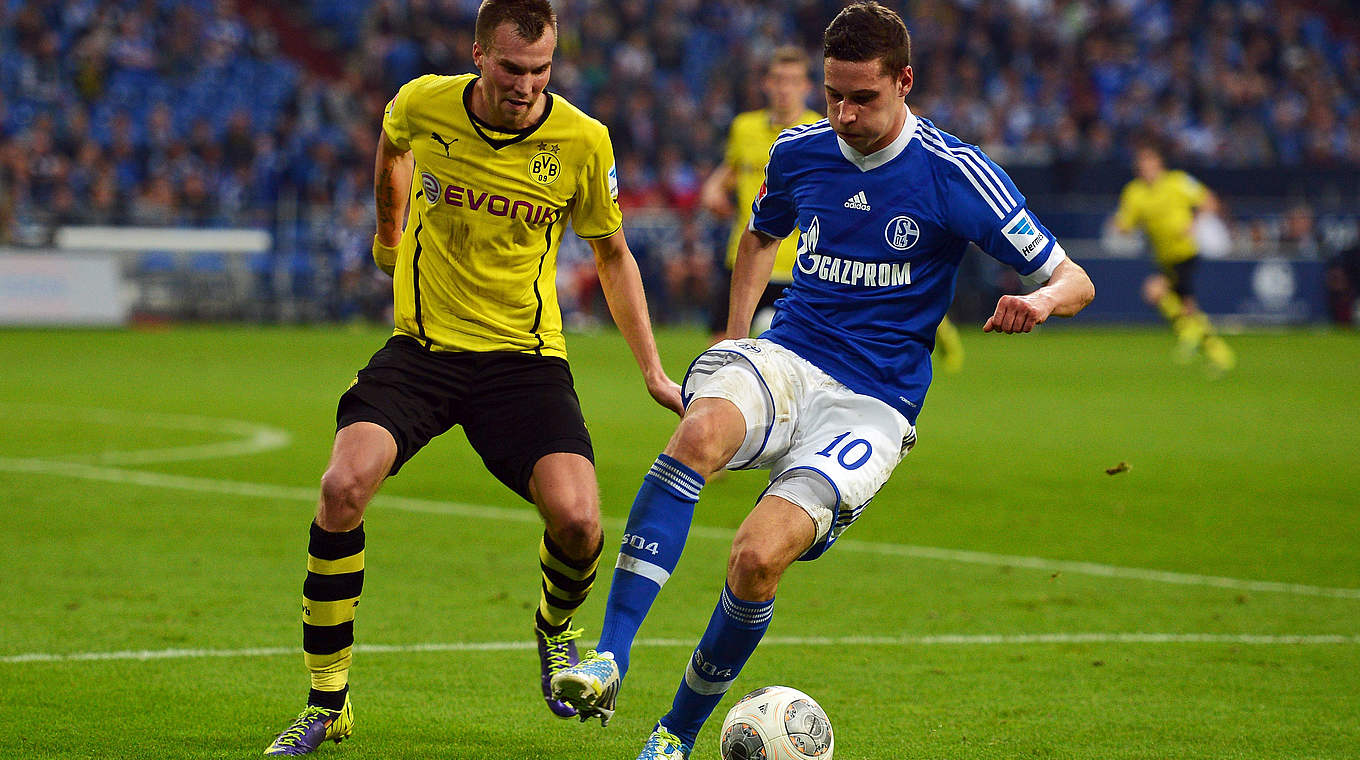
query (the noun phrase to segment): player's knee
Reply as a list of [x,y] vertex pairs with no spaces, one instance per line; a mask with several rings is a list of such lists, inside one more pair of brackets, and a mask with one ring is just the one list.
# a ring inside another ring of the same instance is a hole
[[1142,291],[1142,296],[1145,302],[1151,305],[1157,305],[1167,291],[1168,285],[1164,278],[1155,275],[1146,279],[1143,284]]
[[706,478],[726,465],[740,443],[739,439],[729,446],[725,439],[723,421],[710,414],[697,414],[685,418],[666,447],[665,453],[699,473]]
[[321,500],[318,517],[319,523],[324,530],[348,530],[358,524],[375,487],[351,467],[333,466],[322,475],[321,490]]
[[740,598],[758,600],[772,596],[786,567],[776,552],[755,542],[742,540],[739,536],[733,545],[728,564],[728,576],[734,591]]
[[600,544],[601,532],[598,510],[594,505],[582,503],[573,509],[550,513],[546,521],[546,529],[553,541],[559,546],[573,559],[585,559],[591,557]]

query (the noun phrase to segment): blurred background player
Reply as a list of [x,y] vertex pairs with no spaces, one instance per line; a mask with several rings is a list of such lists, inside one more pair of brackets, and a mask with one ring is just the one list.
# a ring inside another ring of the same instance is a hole
[[[809,71],[810,60],[806,52],[797,46],[785,45],[775,49],[761,81],[768,107],[738,114],[731,123],[723,161],[706,179],[701,191],[701,203],[706,209],[723,218],[731,217],[732,221],[723,268],[719,273],[710,315],[710,331],[715,342],[725,335],[729,311],[730,281],[739,241],[751,218],[751,203],[762,185],[770,148],[781,132],[789,127],[816,122],[824,117],[806,106],[812,86]],[[756,335],[768,328],[773,314],[773,304],[791,281],[797,241],[796,232],[781,242],[768,286],[761,296],[752,330]]]
[[556,15],[547,0],[484,0],[478,13],[472,58],[481,75],[422,76],[402,86],[385,111],[375,164],[376,231],[372,251],[378,267],[393,275],[396,330],[339,400],[335,440],[310,534],[303,605],[303,651],[312,680],[306,708],[264,753],[268,755],[301,755],[351,735],[354,719],[349,693],[354,621],[364,578],[364,512],[381,485],[430,440],[459,424],[493,476],[538,508],[546,526],[536,553],[541,569],[541,592],[534,618],[544,696],[556,716],[571,717],[575,710],[547,696],[549,676],[577,660],[571,618],[593,585],[603,540],[592,447],[568,365],[555,287],[556,255],[568,222],[593,248],[602,287],[615,320],[642,371],[648,391],[660,404],[680,413],[679,387],[665,375],[653,340],[639,270],[623,236],[613,152],[606,127],[546,90],[557,40]]
[[1215,331],[1207,316],[1198,308],[1195,298],[1195,276],[1200,253],[1194,232],[1197,213],[1219,215],[1220,205],[1217,198],[1208,188],[1185,172],[1167,169],[1164,150],[1154,138],[1144,138],[1135,149],[1133,166],[1136,177],[1123,188],[1112,223],[1120,233],[1140,231],[1144,234],[1159,271],[1146,278],[1142,291],[1144,301],[1156,308],[1171,325],[1178,342],[1177,357],[1188,362],[1201,350],[1216,372],[1226,372],[1236,365],[1235,353]]

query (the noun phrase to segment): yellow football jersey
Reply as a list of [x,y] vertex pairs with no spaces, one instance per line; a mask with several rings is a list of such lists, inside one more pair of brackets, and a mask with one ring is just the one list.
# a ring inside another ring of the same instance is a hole
[[1164,267],[1170,267],[1197,255],[1197,248],[1192,231],[1195,209],[1205,202],[1208,192],[1202,184],[1183,171],[1165,171],[1155,182],[1149,183],[1141,179],[1135,179],[1126,185],[1122,192],[1116,214],[1116,223],[1122,228],[1135,228],[1143,231],[1158,263]]
[[[731,124],[724,160],[734,173],[737,198],[732,231],[729,240],[726,263],[729,270],[733,267],[740,237],[747,228],[751,215],[751,205],[764,180],[764,172],[771,146],[784,129],[794,126],[816,122],[824,117],[810,110],[803,112],[795,123],[776,125],[771,122],[772,115],[767,108],[738,114]],[[797,231],[781,242],[773,267],[770,281],[787,283],[791,281],[796,252]]]
[[415,164],[407,223],[400,243],[394,277],[394,332],[411,336],[434,351],[514,351],[566,357],[556,286],[556,256],[568,220],[581,238],[596,239],[612,236],[621,226],[614,155],[606,127],[561,98],[544,92],[545,112],[538,124],[518,132],[503,132],[475,118],[469,106],[476,74],[453,76],[426,75],[406,83],[388,105],[383,122],[384,133],[398,149],[413,151]]

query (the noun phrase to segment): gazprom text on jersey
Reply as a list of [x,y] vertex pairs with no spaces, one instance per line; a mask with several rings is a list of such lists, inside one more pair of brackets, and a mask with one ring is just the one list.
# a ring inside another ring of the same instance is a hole
[[867,287],[891,287],[911,284],[910,262],[878,262],[854,260],[813,253],[806,253],[798,258],[798,269],[804,273],[828,282]]

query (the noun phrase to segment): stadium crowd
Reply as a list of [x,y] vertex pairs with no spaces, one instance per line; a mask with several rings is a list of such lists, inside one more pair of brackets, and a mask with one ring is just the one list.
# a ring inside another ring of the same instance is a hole
[[[293,17],[254,0],[0,0],[0,244],[44,244],[61,224],[108,224],[260,227],[273,231],[276,251],[257,262],[263,280],[280,270],[332,279],[339,289],[365,287],[371,223],[372,149],[383,105],[403,82],[422,73],[470,71],[475,0],[310,0],[296,4]],[[1125,161],[1131,134],[1157,132],[1174,146],[1174,159],[1200,166],[1360,166],[1360,27],[1342,3],[1283,0],[1112,0],[917,0],[905,8],[918,78],[910,105],[1009,166]],[[763,3],[746,0],[559,0],[561,34],[551,87],[608,125],[618,155],[621,195],[651,274],[669,283],[669,313],[683,315],[689,303],[702,303],[703,273],[726,231],[696,211],[700,184],[721,155],[727,125],[737,112],[762,106],[758,73],[774,46],[790,41],[807,47],[817,61],[821,30],[841,4],[833,0]],[[647,235],[649,221],[684,233]]]

